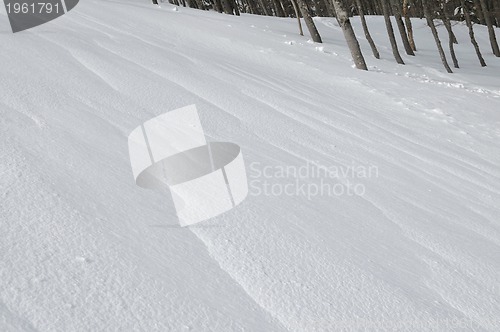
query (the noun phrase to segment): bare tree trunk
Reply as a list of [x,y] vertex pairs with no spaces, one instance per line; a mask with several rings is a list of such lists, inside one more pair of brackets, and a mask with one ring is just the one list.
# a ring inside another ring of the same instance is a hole
[[399,0],[389,0],[391,1],[393,14],[395,18],[405,50],[407,55],[415,56],[412,47],[411,47],[406,33],[406,29],[402,20],[400,4]]
[[323,17],[334,16],[332,15],[328,15],[330,14],[328,10],[328,8],[325,2],[325,0],[315,0],[314,3],[315,3],[316,13],[319,17]]
[[451,25],[449,19],[446,19],[445,23],[444,23],[446,28],[448,32],[449,38],[449,46],[450,52],[454,66],[454,68],[459,68],[459,65],[454,48],[454,36]]
[[[229,1],[231,0],[221,0],[222,6],[222,8],[225,14],[228,14],[233,15],[232,7]],[[192,1],[194,0],[190,0]]]
[[286,18],[287,17],[291,17],[293,16],[293,12],[292,14],[291,9],[293,6],[291,5],[291,1],[283,0],[278,0],[284,12]]
[[314,42],[321,43],[322,43],[322,40],[314,22],[310,14],[309,9],[305,0],[297,0],[297,2],[305,22],[307,27]]
[[476,40],[474,35],[473,26],[471,20],[470,15],[466,6],[465,0],[461,0],[462,11],[463,11],[467,26],[469,30],[469,34],[471,42],[473,45],[475,49],[477,56],[482,67],[486,67],[486,64],[483,58],[478,44]]
[[491,47],[493,52],[495,56],[500,57],[500,51],[496,38],[494,29],[491,18],[491,12],[488,8],[485,0],[480,0],[481,5],[485,21],[488,28],[489,35]]
[[234,12],[236,16],[240,16],[239,5],[238,1],[236,0],[232,0],[232,6],[234,10]]
[[386,26],[388,34],[392,49],[393,54],[398,64],[404,64],[404,61],[403,61],[399,52],[392,25],[391,21],[390,16],[389,8],[386,1],[389,1],[387,0],[381,0],[382,8],[384,16]]
[[410,0],[403,0],[403,15],[405,19],[406,26],[408,35],[408,39],[410,46],[411,47],[413,51],[417,51],[415,43],[413,34],[413,30],[411,20],[409,16],[408,9],[408,1]]
[[262,8],[263,11],[266,16],[270,16],[270,14],[269,10],[263,0],[259,0],[259,3]]
[[368,70],[357,39],[349,19],[348,14],[344,7],[342,0],[332,0],[334,8],[336,13],[336,17],[342,29],[356,67],[356,68],[364,70]]
[[196,5],[196,9],[197,8],[201,10],[205,10],[206,9],[204,4],[202,0],[195,0]]
[[291,0],[295,13],[295,14],[297,18],[299,29],[300,34],[301,36],[305,35],[303,33],[302,25],[300,20],[300,16],[298,8],[296,1],[297,0]]
[[450,52],[454,66],[455,68],[459,68],[459,65],[458,60],[455,53],[454,46],[455,43],[459,44],[458,43],[452,29],[452,27],[446,6],[446,0],[442,0],[442,20],[448,33],[449,39],[449,46]]
[[248,6],[249,12],[252,14],[258,14],[258,9],[257,11],[256,2],[255,4],[254,0],[247,0],[246,2]]
[[363,8],[361,0],[356,0],[357,2],[358,11],[362,24],[365,35],[366,38],[370,45],[373,54],[376,59],[380,59],[380,55],[368,29],[368,28],[364,14],[364,8]]
[[221,0],[214,0],[214,9],[220,13],[224,12],[223,11],[223,9],[222,5]]
[[281,17],[285,17],[285,14],[282,7],[281,6],[280,2],[277,0],[271,0],[274,7],[276,16]]
[[486,25],[486,22],[484,18],[484,14],[482,10],[481,5],[479,1],[480,0],[473,0],[475,8],[476,8],[475,13],[479,20],[480,24],[485,25]]
[[496,26],[500,28],[500,2],[498,1],[493,1],[494,7],[495,16],[496,22]]
[[433,16],[430,10],[428,2],[430,0],[422,0],[422,1],[424,12],[428,25],[430,28],[434,37],[438,50],[439,53],[443,64],[448,73],[453,73],[453,72],[449,66],[443,49],[441,43],[439,39],[438,33],[433,20]]

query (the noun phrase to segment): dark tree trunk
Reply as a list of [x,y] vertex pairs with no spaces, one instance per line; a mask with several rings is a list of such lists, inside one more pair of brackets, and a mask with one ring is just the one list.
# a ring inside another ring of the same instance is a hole
[[285,17],[292,17],[293,15],[291,1],[281,0],[279,0],[280,3],[284,11]]
[[301,36],[305,35],[303,34],[302,23],[301,25],[299,10],[297,5],[296,0],[291,0],[295,13],[295,15],[297,18],[299,28],[299,32]]
[[486,1],[484,0],[480,0],[481,5],[485,21],[488,28],[489,37],[492,50],[495,56],[500,57],[500,50],[497,42],[493,25],[491,17],[491,13],[487,6]]
[[364,70],[368,70],[358,42],[351,24],[349,18],[348,14],[343,4],[342,0],[332,0],[333,4],[336,14],[337,19],[342,29],[356,67],[356,68]]
[[281,17],[285,17],[285,14],[282,7],[281,8],[281,3],[277,0],[272,0],[272,1],[275,11],[276,16]]
[[196,5],[195,9],[196,8],[201,10],[205,10],[205,6],[202,0],[194,0],[194,1]]
[[405,51],[407,55],[415,56],[415,55],[412,48],[410,44],[406,33],[406,29],[403,22],[401,12],[400,4],[399,0],[390,0],[392,5],[392,9],[398,28],[405,50]]
[[405,19],[406,26],[408,35],[408,39],[410,46],[411,47],[413,51],[417,51],[415,43],[413,34],[413,30],[411,20],[409,15],[408,6],[408,0],[403,0],[403,15]]
[[307,5],[306,0],[297,0],[297,3],[299,7],[307,27],[314,42],[321,43],[322,43],[322,40],[314,22],[310,14],[309,9]]
[[248,8],[251,14],[258,14],[257,8],[255,3],[254,0],[248,0],[247,2]]
[[239,4],[237,0],[232,0],[232,8],[233,6],[234,13],[236,16],[240,16]]
[[496,24],[496,26],[500,28],[500,1],[493,1],[495,14]]
[[224,12],[223,11],[223,9],[222,5],[221,0],[214,0],[214,9],[220,13]]
[[449,73],[453,73],[453,72],[449,66],[443,49],[439,38],[437,30],[434,24],[433,17],[431,10],[430,10],[428,0],[423,0],[422,2],[425,16],[426,18],[427,23],[431,30],[435,40],[443,65],[447,71]]
[[[228,14],[233,15],[233,12],[232,7],[230,1],[231,0],[221,0],[223,10],[225,14]],[[192,1],[194,0],[190,0]]]
[[473,0],[475,9],[475,13],[481,25],[486,25],[486,21],[485,21],[483,12],[479,0]]
[[328,10],[328,8],[325,2],[325,0],[315,0],[316,15],[320,17],[324,17],[331,16]]
[[364,9],[361,0],[356,0],[357,2],[358,11],[362,24],[366,39],[370,45],[373,54],[376,59],[380,59],[380,56],[376,46],[372,38],[368,29],[368,28],[364,14]]
[[264,2],[263,0],[259,0],[259,3],[262,8],[263,11],[266,16],[270,16],[270,12],[268,8]]
[[467,26],[469,30],[469,34],[471,42],[473,45],[475,49],[477,56],[482,67],[483,67],[487,66],[483,58],[478,44],[475,38],[473,28],[472,22],[470,16],[470,15],[466,6],[465,0],[461,0],[462,9],[463,11]]
[[386,26],[388,34],[392,49],[393,54],[398,64],[404,64],[404,61],[403,61],[399,52],[392,25],[391,21],[390,16],[389,8],[387,2],[389,0],[381,0],[382,8],[384,16]]
[[449,46],[450,52],[454,66],[454,68],[459,68],[459,65],[458,60],[455,53],[454,46],[455,43],[458,43],[452,29],[452,27],[449,16],[446,6],[446,0],[442,0],[442,19],[449,36]]

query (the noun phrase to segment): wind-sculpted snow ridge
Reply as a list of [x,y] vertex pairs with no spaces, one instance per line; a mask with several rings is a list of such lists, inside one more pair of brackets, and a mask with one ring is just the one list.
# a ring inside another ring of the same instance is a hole
[[[239,17],[174,7],[165,3],[158,7],[145,2],[87,0],[63,17],[28,31],[12,34],[4,12],[0,16],[0,40],[4,46],[0,55],[0,281],[0,330],[20,331],[499,331],[500,299],[500,63],[489,51],[486,28],[474,27],[488,67],[479,67],[465,26],[455,25],[461,67],[452,76],[443,71],[430,31],[421,20],[413,20],[418,56],[404,58],[406,66],[394,64],[382,17],[367,18],[383,60],[372,59],[357,18],[352,20],[371,71],[353,70],[350,55],[335,19],[316,18],[325,44],[318,46],[297,34],[296,20],[244,15]],[[127,139],[132,130],[150,118],[195,103],[208,140],[237,143],[243,152],[249,181],[249,196],[237,208],[210,220],[181,229],[169,193],[149,191],[136,187],[130,168]]]

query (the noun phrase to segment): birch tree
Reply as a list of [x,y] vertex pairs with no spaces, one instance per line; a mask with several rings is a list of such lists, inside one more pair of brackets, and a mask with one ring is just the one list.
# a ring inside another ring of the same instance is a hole
[[393,54],[398,64],[404,64],[404,62],[400,55],[395,37],[393,27],[391,22],[389,8],[387,2],[389,0],[381,0],[382,8],[386,27],[390,42],[392,49]]
[[437,30],[434,23],[433,19],[434,17],[430,9],[429,0],[422,0],[423,8],[427,23],[432,32],[441,60],[444,66],[448,73],[453,73],[447,61],[446,56],[442,47]]
[[353,60],[355,64],[356,68],[363,70],[368,70],[357,39],[351,24],[349,18],[347,11],[346,11],[342,0],[332,0],[334,8],[336,13],[336,17],[341,27],[348,46],[350,50]]

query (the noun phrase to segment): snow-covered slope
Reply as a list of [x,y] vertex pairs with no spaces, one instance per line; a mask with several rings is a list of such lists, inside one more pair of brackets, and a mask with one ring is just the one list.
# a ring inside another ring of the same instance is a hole
[[[500,320],[500,61],[490,55],[486,30],[477,26],[477,36],[489,67],[480,69],[464,25],[454,26],[460,43],[456,49],[463,68],[448,76],[442,68],[429,30],[421,20],[414,20],[418,56],[405,58],[406,67],[394,64],[381,18],[369,17],[369,23],[383,58],[380,62],[371,57],[357,20],[353,19],[371,71],[364,72],[353,69],[343,37],[334,19],[316,19],[325,44],[317,45],[298,35],[295,20],[245,15],[238,17],[181,8],[175,11],[171,5],[153,6],[146,1],[106,1],[86,0],[67,15],[41,27],[18,34],[10,33],[4,10],[0,15],[0,264],[0,331],[351,331],[471,331],[499,331]],[[251,183],[251,195],[236,209],[196,226],[180,229],[168,193],[142,190],[133,183],[127,147],[127,136],[136,126],[157,115],[190,104],[197,104],[207,136],[212,140],[234,142],[241,145]],[[276,195],[256,194],[266,180],[277,188],[292,183],[318,185],[322,177],[257,177],[258,172],[305,167],[310,170],[319,165],[332,168],[375,167],[379,172],[368,177],[326,179],[332,184],[359,183],[365,195],[306,195],[302,192]]]

